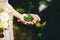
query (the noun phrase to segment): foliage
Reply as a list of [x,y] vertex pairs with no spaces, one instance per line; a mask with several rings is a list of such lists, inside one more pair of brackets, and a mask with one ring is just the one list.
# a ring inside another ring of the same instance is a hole
[[28,22],[31,21],[33,21],[34,18],[29,14],[26,15],[28,16],[24,16],[24,20]]
[[42,23],[38,22],[36,23],[36,27],[41,28],[39,27],[44,27],[46,25],[46,21]]
[[[24,20],[28,22],[31,21],[32,21],[35,19],[30,15],[31,9],[34,7],[31,1],[29,7],[29,8],[27,12],[27,14],[28,15],[24,16]],[[42,23],[38,22],[34,25],[38,28],[44,28],[46,24],[46,21]],[[21,13],[25,13],[26,10],[23,8],[18,8],[17,11]],[[42,35],[42,31],[37,34],[39,38],[40,37],[42,36]],[[43,0],[41,0],[41,4],[42,3],[46,5],[49,5]]]
[[38,35],[38,37],[42,37],[42,32],[39,32]]
[[23,14],[21,13],[25,13],[25,9],[23,8],[17,8],[16,10],[20,13]]
[[[24,20],[30,22],[28,21],[33,21],[34,18],[30,15],[31,10],[34,6],[33,7],[32,1],[30,1],[29,10],[28,8],[27,14],[28,15],[24,16]],[[43,22],[42,24],[38,22],[36,23],[36,27],[41,28],[39,27],[44,27],[46,24],[46,22]],[[17,8],[16,10],[21,13],[25,13],[26,10],[23,8]],[[40,3],[42,3],[46,5],[48,5],[45,0],[41,0]]]

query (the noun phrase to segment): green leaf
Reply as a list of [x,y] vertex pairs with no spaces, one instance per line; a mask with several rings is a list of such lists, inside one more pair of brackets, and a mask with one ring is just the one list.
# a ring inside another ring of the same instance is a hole
[[17,8],[16,10],[21,13],[25,13],[25,9],[23,8]]
[[39,22],[37,22],[36,25],[36,27],[40,28],[41,27],[41,23]]
[[42,33],[40,33],[42,32],[38,33],[38,37],[42,37]]
[[28,22],[31,21],[33,21],[34,18],[29,14],[28,13],[25,17],[24,15],[24,20]]
[[42,27],[44,27],[46,25],[46,21],[42,23],[41,26]]

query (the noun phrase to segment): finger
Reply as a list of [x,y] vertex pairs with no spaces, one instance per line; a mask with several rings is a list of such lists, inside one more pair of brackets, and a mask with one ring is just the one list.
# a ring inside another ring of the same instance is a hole
[[31,22],[29,23],[32,25],[35,23]]
[[36,24],[36,22],[32,22],[35,24]]
[[20,21],[24,24],[27,25],[29,24],[25,21]]
[[26,25],[27,25],[27,23],[23,23]]
[[20,22],[20,20],[16,20],[19,22]]
[[28,22],[28,24],[33,25],[33,22]]
[[21,22],[23,21],[18,19],[17,22]]
[[22,22],[26,25],[29,25],[31,23],[27,22]]
[[36,23],[36,22],[40,21],[36,18],[33,20],[33,23],[37,24]]
[[30,23],[33,25],[35,23]]
[[31,21],[35,24],[36,24],[37,20],[35,20]]
[[30,22],[26,22],[26,24],[32,24]]

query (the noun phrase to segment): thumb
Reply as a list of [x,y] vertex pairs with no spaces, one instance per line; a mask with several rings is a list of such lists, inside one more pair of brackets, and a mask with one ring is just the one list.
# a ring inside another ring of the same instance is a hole
[[17,22],[21,22],[22,21],[18,19]]

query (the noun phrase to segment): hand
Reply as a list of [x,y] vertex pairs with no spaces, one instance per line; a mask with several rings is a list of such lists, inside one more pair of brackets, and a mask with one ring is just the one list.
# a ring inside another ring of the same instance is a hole
[[24,16],[28,15],[27,14],[23,14],[19,16],[19,20],[17,20],[17,21],[22,23],[26,25],[28,25],[32,24],[33,26],[33,23],[32,22],[28,22],[24,20]]
[[36,24],[36,22],[41,21],[40,17],[39,16],[35,14],[31,14],[32,17],[33,15],[34,21],[33,19],[32,23]]
[[32,17],[33,15],[34,20],[32,22],[28,22],[24,20],[24,16],[28,15],[26,14],[21,14],[23,15],[19,16],[19,18],[18,22],[21,22],[26,25],[32,24],[30,25],[36,24],[36,22],[40,21],[40,19],[38,15],[34,14],[30,14]]

